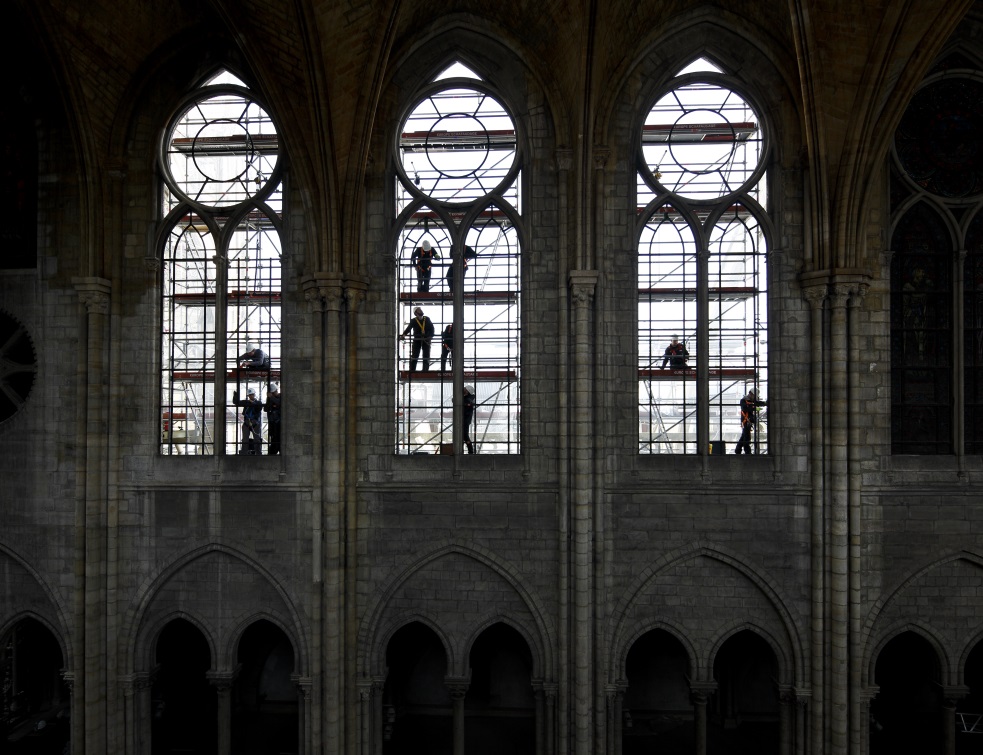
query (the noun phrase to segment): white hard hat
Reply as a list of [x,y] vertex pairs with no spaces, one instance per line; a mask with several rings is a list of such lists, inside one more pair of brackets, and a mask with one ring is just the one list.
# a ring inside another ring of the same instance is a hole
[[464,387],[464,391],[469,394],[474,395],[475,395],[475,387],[472,385],[465,385]]
[[252,342],[248,342],[246,345],[246,350],[249,351],[255,350],[257,347],[256,343]]
[[426,240],[425,239],[422,243],[422,248],[426,251],[430,251],[431,247],[430,241]]
[[246,390],[247,395],[256,395],[256,391],[255,389],[250,387]]
[[278,383],[274,382],[272,383],[271,383],[269,387],[270,391],[275,392],[279,391],[279,387]]

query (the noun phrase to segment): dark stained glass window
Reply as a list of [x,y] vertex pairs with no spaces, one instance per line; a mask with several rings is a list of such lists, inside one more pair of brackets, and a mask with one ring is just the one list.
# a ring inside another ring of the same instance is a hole
[[965,450],[967,454],[983,454],[983,214],[977,214],[971,224],[967,237],[967,255],[965,260],[963,284],[964,288],[964,378],[965,402],[964,406]]
[[891,319],[892,365],[892,449],[895,454],[952,454],[952,320],[951,316],[953,241],[941,217],[924,202],[912,207],[900,220],[893,235]]
[[35,267],[37,262],[37,202],[38,164],[36,139],[30,119],[24,118],[24,106],[10,102],[6,107],[0,109],[0,152],[4,157],[0,171],[0,193],[6,216],[5,222],[0,230],[0,241],[3,250],[0,254],[0,269],[18,269]]
[[948,198],[963,198],[983,193],[983,83],[967,78],[948,78],[925,86],[913,98],[895,134],[895,146],[902,169],[916,184],[935,195]]

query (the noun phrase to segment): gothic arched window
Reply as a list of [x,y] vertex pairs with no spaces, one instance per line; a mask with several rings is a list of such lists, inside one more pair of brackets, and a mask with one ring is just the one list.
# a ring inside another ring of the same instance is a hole
[[896,454],[983,454],[983,264],[983,86],[983,68],[958,52],[942,59],[915,94],[895,132],[890,193],[893,213],[891,280],[892,450]]
[[[764,223],[766,147],[760,118],[747,97],[737,91],[737,83],[710,62],[701,58],[672,79],[649,111],[641,130],[637,192],[638,218],[638,248],[639,450],[647,454],[689,454],[718,453],[741,437],[740,399],[752,389],[762,398],[767,390],[767,280]],[[767,453],[767,426],[760,415],[750,444],[755,453]]]
[[[163,221],[157,238],[161,262],[161,453],[166,454],[220,454],[272,452],[262,404],[280,377],[281,333],[281,227],[282,193],[279,137],[269,114],[251,91],[231,74],[221,73],[187,97],[163,135],[160,156]],[[245,404],[251,392],[260,406]]]
[[400,454],[467,452],[514,454],[520,451],[519,425],[521,217],[520,188],[521,149],[515,121],[499,94],[472,71],[458,63],[450,66],[418,94],[402,119],[395,145],[395,193],[397,218],[394,239],[396,263],[396,318],[401,338],[395,357],[396,391],[395,451]]

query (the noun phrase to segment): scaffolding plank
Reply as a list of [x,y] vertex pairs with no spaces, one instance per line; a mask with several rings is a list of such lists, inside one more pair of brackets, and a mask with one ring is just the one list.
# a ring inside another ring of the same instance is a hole
[[[487,304],[509,304],[517,300],[517,293],[513,291],[489,291],[469,292],[465,291],[463,295],[464,301]],[[452,302],[454,298],[452,292],[438,291],[430,291],[428,292],[400,292],[399,297],[400,301],[413,303]]]
[[[639,288],[639,298],[654,302],[659,301],[667,301],[696,300],[697,288],[659,288]],[[709,292],[710,301],[737,301],[751,298],[759,293],[758,289],[754,287],[738,287],[710,287]]]
[[[639,379],[667,380],[674,379],[696,379],[696,368],[690,368],[674,369],[642,368],[638,370]],[[711,368],[708,375],[712,378],[719,377],[746,377],[757,378],[757,371],[752,368]]]
[[[226,373],[226,377],[230,379],[247,379],[253,376],[259,380],[268,378],[279,380],[281,371],[277,369],[269,370],[231,370]],[[179,381],[184,380],[207,381],[211,381],[215,379],[215,371],[175,371],[170,374],[173,379]]]
[[[420,371],[399,370],[399,379],[404,382],[453,382],[453,372],[436,370]],[[464,371],[464,380],[500,382],[509,382],[517,379],[517,374],[515,370],[506,369],[502,370],[490,370]]]

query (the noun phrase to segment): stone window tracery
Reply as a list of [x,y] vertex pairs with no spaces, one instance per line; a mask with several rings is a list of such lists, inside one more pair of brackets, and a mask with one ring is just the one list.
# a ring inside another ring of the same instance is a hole
[[[753,388],[761,398],[767,393],[767,292],[764,167],[767,150],[761,119],[752,103],[718,67],[701,58],[681,71],[649,110],[641,130],[637,187],[638,249],[639,451],[645,454],[687,454],[720,453],[740,438],[740,398]],[[767,427],[761,412],[751,447],[757,453],[768,452]]]
[[520,382],[521,146],[517,124],[501,96],[468,67],[455,62],[419,92],[403,118],[394,146],[396,223],[395,232],[397,347],[395,357],[396,395],[395,452],[401,454],[468,452],[514,454],[520,451],[519,424]]
[[896,454],[983,454],[983,392],[983,262],[983,130],[983,71],[963,55],[950,55],[930,74],[911,101],[894,135],[890,199],[892,208],[891,273],[892,452]]
[[223,72],[189,95],[164,133],[159,157],[163,219],[157,239],[161,262],[161,451],[162,455],[260,453],[276,450],[268,445],[269,414],[248,406],[249,413],[259,415],[258,425],[247,425],[245,401],[251,389],[260,403],[267,401],[272,385],[280,381],[281,337],[281,232],[282,193],[279,139],[273,121],[254,93],[230,73]]

